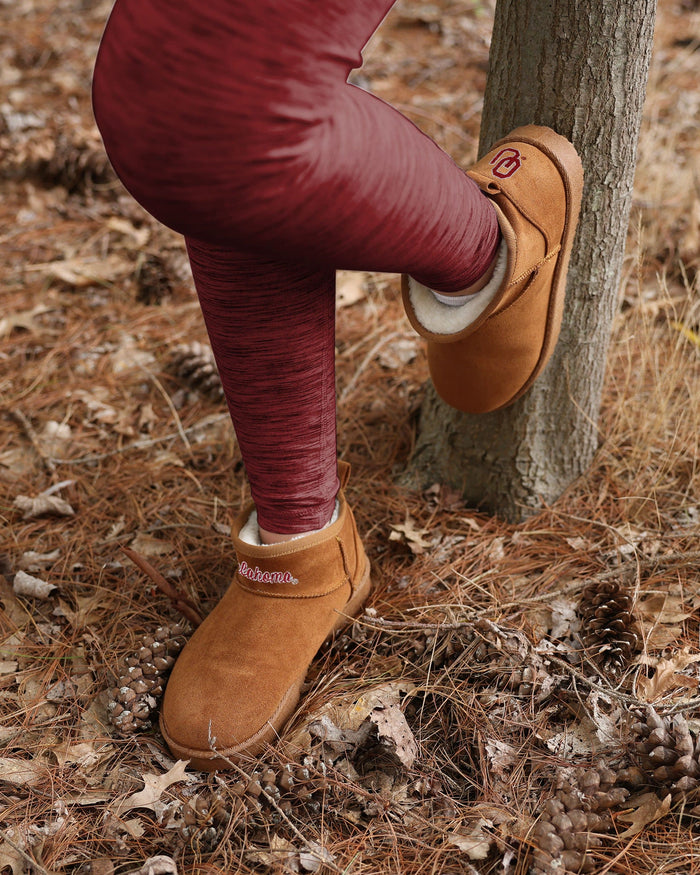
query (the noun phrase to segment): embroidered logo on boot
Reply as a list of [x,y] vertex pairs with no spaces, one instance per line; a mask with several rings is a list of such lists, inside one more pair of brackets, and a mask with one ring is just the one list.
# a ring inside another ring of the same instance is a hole
[[298,579],[294,578],[290,571],[279,571],[275,572],[261,571],[257,565],[254,569],[249,566],[245,560],[242,560],[238,569],[239,573],[250,581],[269,584],[290,584],[295,585],[299,583]]
[[492,171],[493,175],[499,178],[505,179],[510,177],[521,167],[522,159],[521,153],[516,149],[512,147],[507,147],[502,149],[493,157],[489,163],[494,166]]

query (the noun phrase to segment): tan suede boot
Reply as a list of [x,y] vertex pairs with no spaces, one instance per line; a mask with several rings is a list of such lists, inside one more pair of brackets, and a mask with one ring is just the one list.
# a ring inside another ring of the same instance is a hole
[[403,277],[403,301],[413,327],[428,340],[428,358],[431,377],[438,393],[448,404],[464,412],[481,413],[505,407],[522,395],[531,385],[545,365],[555,347],[562,318],[568,264],[579,213],[583,184],[582,164],[572,144],[549,128],[531,125],[518,128],[502,140],[467,173],[495,205],[503,240],[493,276],[487,286],[458,307],[442,303],[431,290],[409,277]]
[[241,540],[240,533],[252,510],[250,506],[237,518],[232,535],[239,565],[229,590],[192,636],[176,662],[166,688],[160,719],[161,732],[174,756],[190,760],[194,767],[209,770],[228,767],[222,756],[234,761],[244,755],[256,755],[278,738],[281,729],[295,709],[309,665],[322,643],[359,611],[370,591],[369,564],[342,490],[349,476],[349,465],[339,463],[340,486],[337,520],[317,533],[272,546],[254,546]]

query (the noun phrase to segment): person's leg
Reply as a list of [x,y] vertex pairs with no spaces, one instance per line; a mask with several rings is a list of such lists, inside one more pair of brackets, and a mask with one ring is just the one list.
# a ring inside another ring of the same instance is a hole
[[335,324],[335,272],[263,260],[257,255],[212,246],[190,238],[187,242],[196,287],[255,502],[259,527],[267,534],[298,534],[323,527],[332,516],[337,490],[334,354]]
[[217,245],[258,252],[270,259],[307,262],[316,267],[404,272],[440,291],[457,292],[479,280],[493,260],[500,235],[494,209],[475,184],[419,129],[382,100],[345,82],[350,70],[360,62],[363,45],[392,4],[391,0],[323,0],[216,2],[195,5],[146,0],[136,4],[117,1],[102,41],[93,84],[95,114],[112,162],[124,183],[155,217],[184,234]]
[[[409,272],[445,292],[461,290],[482,276],[492,261],[499,234],[494,210],[472,181],[427,137],[388,105],[345,81],[362,47],[391,4],[390,0],[317,3],[313,0],[242,3],[234,16],[229,0],[199,8],[144,0],[138,5],[117,1],[100,49],[93,86],[95,113],[110,156],[125,185],[157,218],[187,235],[195,280],[251,484],[267,535],[301,533],[326,522],[336,477],[332,355],[332,271],[338,267]],[[319,375],[314,411],[307,373]],[[302,344],[287,343],[290,337],[304,338]]]

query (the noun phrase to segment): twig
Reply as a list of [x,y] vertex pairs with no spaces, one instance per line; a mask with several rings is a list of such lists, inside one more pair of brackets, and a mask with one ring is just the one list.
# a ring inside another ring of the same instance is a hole
[[171,584],[143,557],[131,549],[122,545],[121,549],[130,560],[142,570],[172,602],[174,607],[178,610],[196,627],[202,623],[203,619],[193,602]]
[[162,384],[154,374],[143,367],[142,369],[148,376],[162,396],[170,410],[181,438],[187,450],[191,458],[193,454],[192,448],[182,424],[180,417],[174,405],[172,400]]
[[19,408],[12,409],[8,409],[9,414],[22,428],[25,434],[39,458],[49,474],[55,474],[56,470],[56,465],[53,459],[45,453],[41,446],[39,438],[36,431],[28,418]]

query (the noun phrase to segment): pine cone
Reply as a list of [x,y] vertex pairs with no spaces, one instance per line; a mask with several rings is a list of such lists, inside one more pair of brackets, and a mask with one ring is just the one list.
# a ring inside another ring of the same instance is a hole
[[151,634],[143,635],[140,649],[124,661],[117,684],[110,692],[108,707],[110,721],[122,734],[131,734],[151,728],[151,718],[163,693],[167,676],[185,642],[185,627],[179,623],[172,626],[160,626]]
[[190,387],[201,392],[215,400],[223,398],[223,391],[212,351],[210,347],[197,341],[191,343],[178,345],[172,352],[170,366],[176,375],[186,380]]
[[172,287],[168,270],[164,260],[156,255],[149,254],[143,260],[139,268],[137,278],[138,287],[137,294],[137,300],[141,303],[149,305],[160,304],[164,297],[172,294]]
[[652,706],[647,706],[645,721],[633,724],[632,733],[636,740],[635,746],[640,768],[647,779],[671,793],[673,803],[697,800],[700,783],[700,737],[697,732],[690,729],[686,720],[680,715],[660,717]]
[[602,842],[599,834],[612,831],[613,827],[610,811],[624,803],[629,795],[629,790],[616,785],[619,776],[603,765],[585,771],[578,779],[562,781],[555,795],[545,803],[544,809],[534,829],[536,849],[533,861],[533,875],[539,875],[557,872],[591,873],[597,871],[598,865],[587,851],[601,846]]
[[617,675],[629,664],[633,655],[639,649],[639,637],[632,612],[633,604],[632,596],[624,585],[615,581],[593,582],[585,587],[581,595],[578,610],[583,621],[581,637],[583,645],[591,659],[605,672]]
[[182,806],[181,836],[202,850],[210,850],[216,846],[226,825],[232,820],[241,825],[266,826],[279,823],[284,815],[298,814],[302,811],[315,816],[320,812],[323,795],[330,787],[323,771],[312,758],[306,758],[310,765],[287,764],[280,768],[262,763],[249,772],[239,766],[240,771],[232,780],[211,791],[204,791]]
[[192,847],[198,851],[207,853],[213,851],[221,841],[222,834],[230,820],[242,821],[246,819],[248,811],[240,800],[232,799],[224,793],[222,789],[217,788],[211,791],[202,791],[182,806],[182,822],[179,829],[182,838],[189,841]]
[[114,173],[108,160],[100,139],[96,131],[85,131],[77,134],[69,135],[59,132],[55,138],[52,154],[47,158],[40,158],[26,169],[38,176],[42,183],[47,186],[62,185],[69,193],[89,191],[96,185],[101,185],[114,180]]

